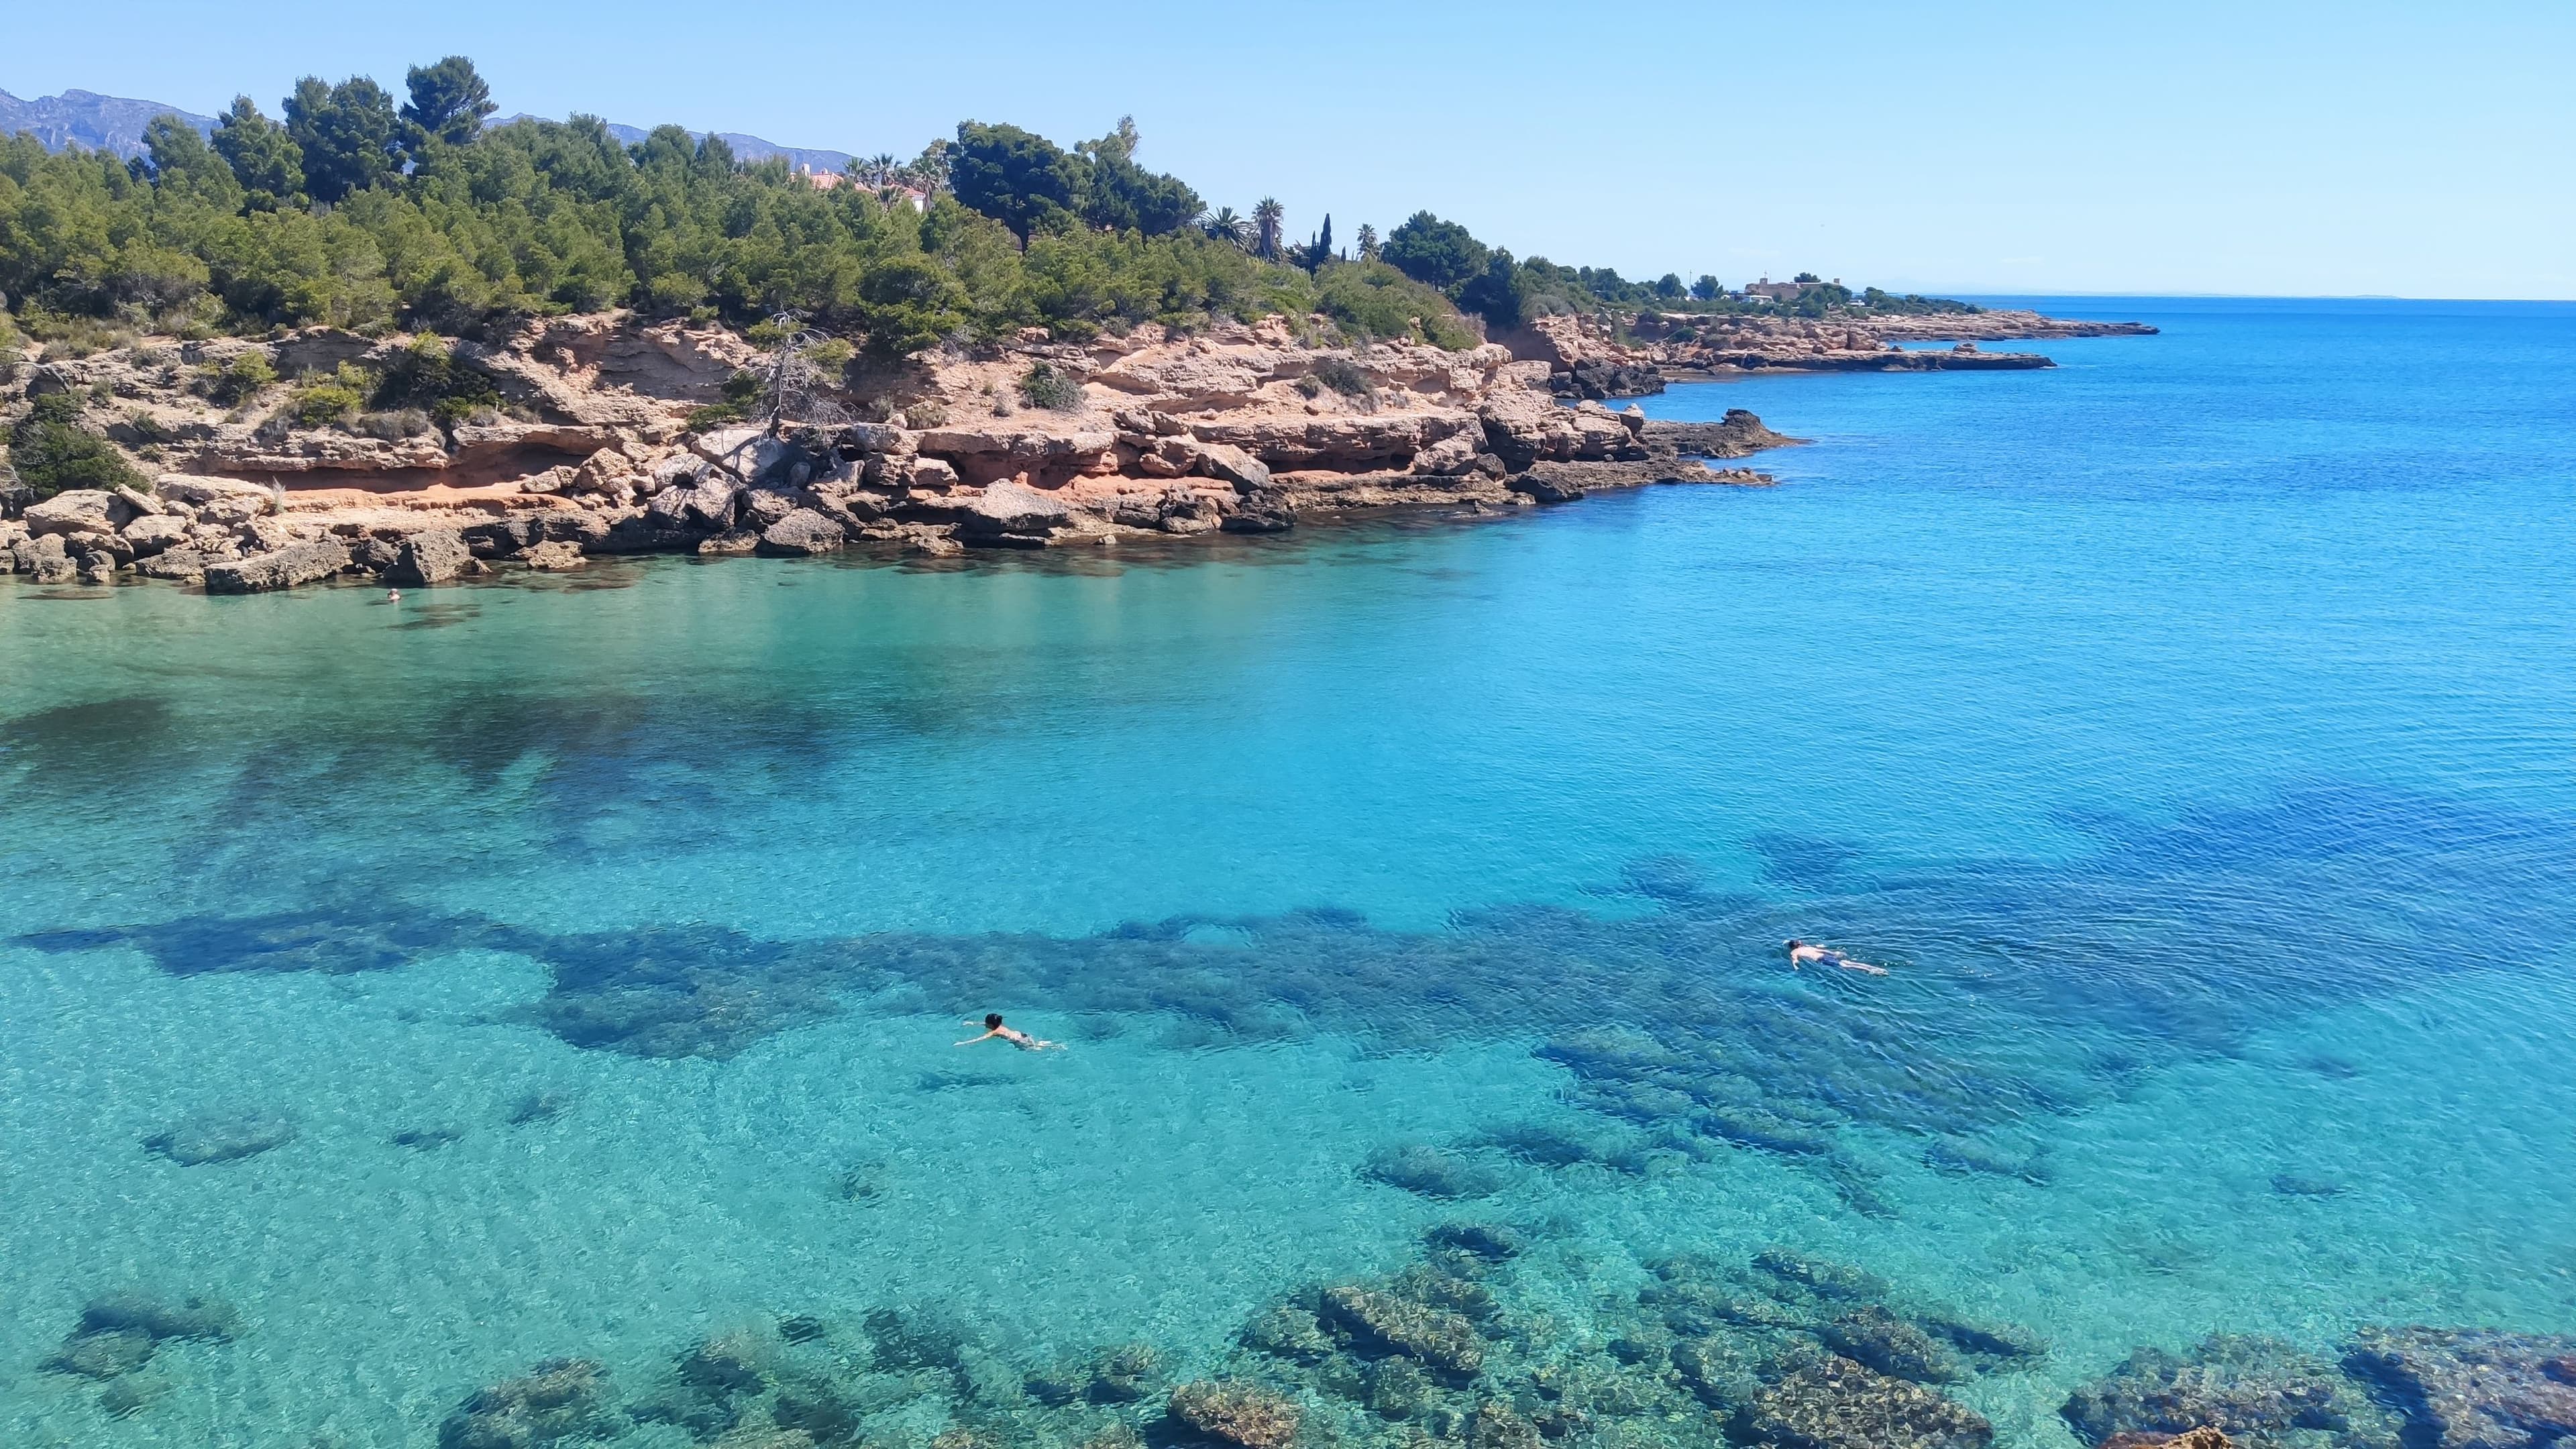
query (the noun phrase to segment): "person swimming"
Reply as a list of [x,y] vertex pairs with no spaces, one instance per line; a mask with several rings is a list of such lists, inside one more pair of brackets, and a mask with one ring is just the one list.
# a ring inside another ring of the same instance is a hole
[[1839,950],[1817,946],[1792,938],[1785,943],[1793,971],[1807,963],[1832,966],[1872,975],[1884,976],[1889,973],[1882,967],[1851,959]]
[[[982,1035],[952,1044],[960,1047],[995,1038],[1002,1039],[1024,1050],[1064,1049],[1063,1044],[1037,1038],[1005,1025],[1001,1013],[988,1013],[980,1023],[984,1029]],[[972,1017],[961,1022],[971,1028],[978,1024]]]

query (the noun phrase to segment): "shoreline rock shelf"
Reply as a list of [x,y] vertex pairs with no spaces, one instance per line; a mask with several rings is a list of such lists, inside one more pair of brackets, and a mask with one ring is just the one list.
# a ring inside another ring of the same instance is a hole
[[[389,376],[420,355],[420,340],[313,330],[268,343],[147,344],[21,370],[14,392],[82,398],[81,422],[158,477],[148,488],[70,489],[0,517],[0,571],[55,585],[160,578],[217,594],[267,592],[349,575],[414,589],[471,578],[503,562],[540,570],[577,568],[590,556],[660,552],[806,557],[864,545],[928,554],[1110,542],[1122,536],[1278,532],[1317,512],[1424,505],[1481,510],[1566,501],[1596,489],[1658,482],[1769,483],[1762,474],[1708,465],[1790,442],[1745,412],[1713,425],[1664,425],[1593,402],[1564,407],[1550,393],[1551,366],[1491,344],[1455,353],[1415,344],[1308,347],[1280,317],[1188,335],[1152,327],[1078,346],[1034,339],[972,353],[935,354],[842,382],[830,402],[883,420],[827,425],[690,427],[759,356],[732,333],[607,313],[533,323],[501,343],[452,343],[447,358],[503,402],[437,428],[415,413],[302,425],[287,382],[228,410],[199,394],[254,352],[275,373]],[[1054,409],[1023,400],[1039,368],[1077,385],[1048,393]]]
[[[1984,351],[1980,343],[2029,339],[2153,335],[2159,330],[2144,323],[2058,319],[2016,310],[1876,316],[1839,314],[1819,319],[1753,314],[1640,313],[1616,337],[1598,317],[1565,315],[1538,318],[1503,339],[1517,357],[1549,362],[1551,391],[1568,398],[1609,399],[1659,393],[1668,382],[1703,380],[1759,371],[1877,372],[2034,370],[2054,367],[2054,360],[2037,353]],[[1903,346],[1944,341],[1954,344],[1948,349]]]
[[[1678,368],[1716,366],[2002,367],[2046,364],[2012,354],[1910,352],[1773,318],[1683,320],[1638,318],[1643,347],[1611,342],[1595,320],[1547,317],[1505,340],[1455,352],[1410,342],[1321,347],[1281,316],[1187,333],[1151,325],[1076,345],[1033,330],[1012,344],[928,353],[828,379],[812,412],[855,412],[877,421],[761,427],[707,423],[763,359],[747,340],[725,330],[609,312],[531,322],[497,341],[362,336],[320,327],[265,343],[151,341],[85,358],[40,361],[0,389],[0,417],[29,397],[77,398],[80,425],[115,444],[152,486],[68,490],[37,502],[1,489],[0,571],[55,585],[155,578],[224,593],[266,592],[350,575],[415,589],[469,579],[505,563],[542,571],[576,568],[592,556],[663,552],[803,558],[861,546],[928,554],[1105,543],[1127,536],[1281,532],[1312,514],[1421,505],[1475,512],[1568,501],[1601,489],[1671,482],[1767,485],[1766,474],[1714,465],[1794,442],[1740,409],[1716,424],[1672,424],[1609,408],[1598,395],[1657,390]],[[440,425],[418,410],[303,422],[305,386],[417,375],[429,359],[480,401]],[[2024,314],[1972,314],[1979,337],[2087,327]],[[207,380],[273,374],[290,379],[235,398]]]

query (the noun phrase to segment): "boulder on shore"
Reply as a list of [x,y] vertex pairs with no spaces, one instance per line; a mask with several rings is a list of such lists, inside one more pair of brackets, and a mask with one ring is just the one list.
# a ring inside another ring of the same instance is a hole
[[345,545],[331,539],[292,545],[252,557],[207,566],[203,585],[209,594],[237,594],[281,590],[329,577],[347,566],[351,558]]
[[113,494],[103,490],[79,489],[63,491],[26,509],[22,518],[29,531],[36,535],[89,533],[107,534],[124,520],[119,514],[130,516],[131,508]]
[[550,572],[567,571],[584,567],[588,561],[579,545],[568,540],[552,539],[531,545],[520,555],[520,560],[528,569]]
[[1072,510],[1062,499],[1009,479],[992,483],[966,504],[958,518],[957,529],[962,540],[971,544],[1043,543],[1052,530],[1072,523]]
[[775,556],[802,556],[828,553],[841,548],[847,539],[840,524],[818,511],[802,507],[793,509],[761,531],[759,553]]
[[393,561],[382,571],[385,582],[396,586],[428,586],[452,581],[473,564],[473,551],[459,532],[451,530],[433,530],[407,536],[395,546]]

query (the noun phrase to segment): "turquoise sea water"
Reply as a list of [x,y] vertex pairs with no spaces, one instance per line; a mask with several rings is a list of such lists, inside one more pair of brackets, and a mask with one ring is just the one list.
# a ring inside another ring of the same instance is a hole
[[[1467,1215],[1529,1232],[1520,1290],[1577,1326],[1676,1250],[1740,1261],[1776,1245],[1879,1273],[1903,1295],[2044,1335],[2045,1358],[1951,1387],[2015,1445],[2073,1446],[2057,1405],[2137,1347],[2262,1332],[2326,1354],[2370,1322],[2576,1329],[2576,570],[2576,306],[2080,300],[2049,310],[2156,321],[2163,336],[2050,343],[2047,373],[1773,378],[1678,388],[1643,405],[1677,419],[1748,407],[1814,445],[1768,456],[1778,489],[1662,488],[1485,520],[1375,519],[1291,535],[941,564],[658,560],[386,602],[366,588],[217,600],[157,587],[0,593],[0,1440],[39,1445],[425,1445],[474,1389],[567,1354],[644,1385],[708,1335],[806,1313],[842,1330],[884,1306],[953,1323],[1008,1373],[1143,1339],[1182,1377],[1222,1359],[1245,1320],[1298,1285],[1395,1269],[1427,1225]],[[46,1364],[93,1298],[128,1288],[231,1305],[231,1338],[166,1338],[120,1400]],[[285,1140],[239,1159],[184,1164],[146,1139],[249,1117]],[[1440,1200],[1364,1170],[1400,1146],[1445,1148],[1477,1195]],[[1071,1046],[1060,1054],[953,1048],[959,1017],[991,1009]],[[1884,980],[1786,971],[1783,937],[1822,938],[1893,969]],[[962,1407],[928,1397],[870,1420],[871,1442],[926,1438]],[[684,1445],[683,1426],[645,1421],[618,1443]]]

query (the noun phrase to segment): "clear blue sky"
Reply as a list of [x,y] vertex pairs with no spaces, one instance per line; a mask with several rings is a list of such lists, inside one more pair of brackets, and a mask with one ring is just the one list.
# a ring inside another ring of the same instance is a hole
[[2576,3],[2015,5],[1565,4],[964,4],[484,3],[49,4],[10,0],[0,24],[0,87],[26,98],[76,87],[215,112],[238,90],[271,109],[299,74],[370,73],[397,90],[405,64],[459,51],[475,58],[507,111],[748,132],[785,144],[910,155],[963,118],[1015,122],[1070,143],[1135,116],[1146,160],[1240,211],[1275,193],[1301,236],[1328,210],[1340,236],[1429,208],[1519,252],[1642,274],[1715,272],[1730,283],[1798,271],[1912,289],[2576,298]]

